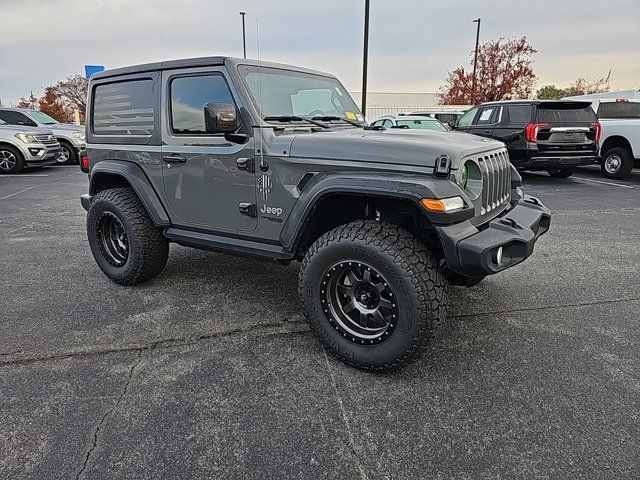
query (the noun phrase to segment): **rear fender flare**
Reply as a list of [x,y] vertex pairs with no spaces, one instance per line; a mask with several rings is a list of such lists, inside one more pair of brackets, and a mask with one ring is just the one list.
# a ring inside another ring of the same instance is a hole
[[105,176],[115,176],[123,178],[133,189],[143,205],[155,225],[161,227],[167,227],[171,225],[170,219],[158,196],[151,183],[141,168],[137,165],[133,163],[113,160],[104,160],[93,166],[91,171],[89,193],[92,196],[98,192],[98,188],[99,179]]

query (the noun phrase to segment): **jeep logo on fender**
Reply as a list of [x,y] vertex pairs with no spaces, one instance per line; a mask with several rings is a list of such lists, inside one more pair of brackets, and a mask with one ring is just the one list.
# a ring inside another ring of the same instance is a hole
[[264,204],[260,211],[261,213],[271,215],[281,216],[283,212],[283,208],[272,207],[265,205]]

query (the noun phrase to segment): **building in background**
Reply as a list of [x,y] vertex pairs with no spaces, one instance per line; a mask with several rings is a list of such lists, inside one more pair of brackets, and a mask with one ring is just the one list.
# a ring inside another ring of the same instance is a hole
[[[451,105],[438,105],[439,99],[437,93],[401,93],[379,92],[367,92],[367,103],[366,116],[368,121],[372,121],[384,115],[395,115],[403,113],[425,110],[444,113],[450,111],[467,110],[471,106]],[[349,92],[357,103],[361,98],[361,92]]]

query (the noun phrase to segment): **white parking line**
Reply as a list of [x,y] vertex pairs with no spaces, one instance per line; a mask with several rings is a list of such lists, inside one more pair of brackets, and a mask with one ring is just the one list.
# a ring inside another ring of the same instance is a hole
[[47,177],[50,175],[46,174],[34,174],[8,175],[0,174],[0,178],[15,178],[34,177]]
[[21,190],[5,196],[4,197],[0,197],[0,201],[1,200],[7,199],[13,197],[22,193],[38,187],[39,185],[34,185],[36,186],[31,186]]
[[576,177],[576,179],[584,180],[585,181],[614,186],[633,189],[635,188],[634,186],[621,184],[617,183],[601,181],[592,179],[585,178],[581,176],[580,177]]

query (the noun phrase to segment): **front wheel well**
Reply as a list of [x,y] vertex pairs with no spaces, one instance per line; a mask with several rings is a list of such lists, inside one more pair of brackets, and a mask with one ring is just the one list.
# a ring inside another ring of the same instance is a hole
[[439,257],[442,253],[442,248],[437,234],[424,214],[420,211],[420,207],[409,200],[390,197],[384,197],[361,194],[330,194],[317,201],[306,221],[297,239],[295,249],[297,258],[302,258],[311,244],[325,233],[339,226],[358,220],[371,220],[382,221],[404,228],[425,243],[430,250]]
[[613,136],[607,138],[603,143],[601,147],[600,151],[601,157],[609,150],[616,148],[623,148],[627,150],[632,151],[630,143],[626,138],[622,136],[617,135]]

